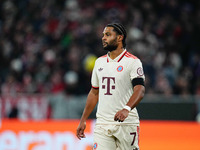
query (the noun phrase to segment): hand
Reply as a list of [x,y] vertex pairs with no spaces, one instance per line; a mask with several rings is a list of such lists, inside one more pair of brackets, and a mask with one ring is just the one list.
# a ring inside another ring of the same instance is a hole
[[85,138],[86,136],[85,137],[84,131],[86,127],[86,122],[80,122],[79,126],[78,126],[76,135],[80,141],[82,139],[80,138]]
[[115,121],[122,122],[128,117],[129,111],[127,109],[123,109],[119,111],[115,114],[114,119]]

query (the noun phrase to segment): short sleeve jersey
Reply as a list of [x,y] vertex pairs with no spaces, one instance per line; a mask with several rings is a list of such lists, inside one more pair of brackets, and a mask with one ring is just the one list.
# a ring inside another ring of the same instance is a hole
[[136,108],[132,109],[129,114],[129,115],[125,120],[124,122],[118,122],[114,121],[114,117],[116,113],[117,112],[122,109],[126,105],[133,93],[133,89],[132,80],[135,78],[145,78],[144,76],[142,64],[140,60],[135,56],[125,50],[118,56],[118,57],[113,60],[110,58],[108,54],[98,58],[95,63],[94,69],[93,69],[91,81],[93,89],[94,88],[99,88],[99,97],[97,111],[96,115],[97,119],[96,124],[137,124],[139,123],[139,119],[138,114]]

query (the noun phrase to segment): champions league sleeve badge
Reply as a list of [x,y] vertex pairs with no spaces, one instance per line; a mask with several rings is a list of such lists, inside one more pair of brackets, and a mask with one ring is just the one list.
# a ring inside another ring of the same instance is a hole
[[140,66],[137,70],[137,74],[140,76],[143,76],[144,73],[142,68]]

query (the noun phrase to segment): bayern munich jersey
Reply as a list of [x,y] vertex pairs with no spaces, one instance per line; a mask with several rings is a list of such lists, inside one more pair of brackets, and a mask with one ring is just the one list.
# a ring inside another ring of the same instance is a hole
[[136,108],[132,109],[129,114],[127,118],[123,121],[125,122],[120,122],[114,121],[114,117],[116,113],[120,110],[122,110],[125,105],[126,105],[133,93],[133,90],[132,79],[137,78],[145,78],[143,73],[143,69],[141,61],[135,56],[124,50],[118,57],[113,60],[110,58],[108,54],[98,58],[95,63],[94,69],[93,69],[91,81],[93,89],[94,88],[99,88],[99,93],[98,106],[96,116],[97,117],[96,124],[138,124],[139,122],[139,117]]

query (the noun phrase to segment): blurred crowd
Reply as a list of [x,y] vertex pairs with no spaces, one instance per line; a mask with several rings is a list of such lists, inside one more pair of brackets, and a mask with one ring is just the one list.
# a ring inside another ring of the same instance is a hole
[[146,93],[171,95],[172,94],[184,95],[193,94],[200,95],[200,2],[193,0],[189,1],[167,0],[102,0],[100,1],[88,0],[1,0],[0,5],[0,93],[5,94],[28,93],[54,93],[65,92],[66,94],[79,95],[86,94],[91,87],[90,78],[93,65],[96,58],[106,53],[102,48],[101,38],[103,30],[106,24],[113,22],[120,22],[127,28],[127,50],[141,59],[143,65],[146,78]]

